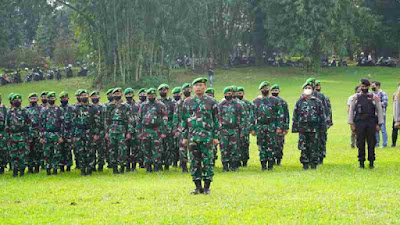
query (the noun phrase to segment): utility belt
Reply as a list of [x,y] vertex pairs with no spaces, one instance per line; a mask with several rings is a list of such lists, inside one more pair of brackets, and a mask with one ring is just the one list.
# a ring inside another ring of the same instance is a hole
[[361,121],[370,120],[377,119],[377,116],[376,115],[366,114],[356,114],[355,119],[355,121]]

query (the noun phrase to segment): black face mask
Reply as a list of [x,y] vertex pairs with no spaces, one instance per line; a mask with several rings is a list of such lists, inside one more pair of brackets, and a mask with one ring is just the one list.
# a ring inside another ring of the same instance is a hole
[[43,99],[42,102],[43,104],[47,104],[48,102],[48,100],[47,99]]
[[366,94],[367,92],[368,94],[368,88],[363,88],[361,89],[362,93]]
[[239,97],[237,96],[233,96],[234,99],[237,99]]
[[321,92],[321,88],[317,89],[314,89],[318,92]]
[[145,96],[139,96],[139,100],[143,102],[146,101],[147,97]]
[[107,96],[107,98],[109,102],[113,101],[113,96]]
[[243,96],[238,96],[238,99],[243,100]]
[[279,94],[277,93],[272,93],[272,96],[277,97],[278,97]]
[[147,99],[151,102],[154,102],[155,100],[155,98],[149,98]]
[[[31,106],[35,107],[36,105],[37,107],[37,102],[30,102]],[[1,104],[1,103],[0,102],[0,104]]]
[[80,103],[81,103],[81,99],[79,98],[77,98],[77,102]]
[[13,102],[14,107],[19,108],[21,106],[21,102],[17,101],[15,102]]
[[80,98],[81,102],[84,103],[88,103],[88,98],[84,97],[85,98]]
[[119,101],[121,100],[122,96],[114,96],[114,100]]
[[375,91],[378,89],[376,87],[372,87],[372,91],[376,92]]
[[232,100],[233,96],[231,95],[229,96],[225,96],[225,99],[229,101]]
[[99,98],[92,98],[91,100],[93,104],[95,104],[99,103]]
[[163,99],[164,98],[167,96],[167,93],[160,93],[160,95]]
[[191,96],[191,92],[187,91],[183,92],[183,93],[185,97],[190,97]]
[[134,97],[126,97],[127,102],[130,103],[132,102],[133,98]]
[[262,90],[262,94],[263,96],[267,96],[269,94],[269,90]]
[[181,98],[181,96],[174,96],[175,101],[179,101]]
[[68,104],[68,100],[62,100],[60,101],[62,105],[63,106],[69,105]]
[[48,102],[50,105],[54,105],[55,104],[55,100],[48,100]]

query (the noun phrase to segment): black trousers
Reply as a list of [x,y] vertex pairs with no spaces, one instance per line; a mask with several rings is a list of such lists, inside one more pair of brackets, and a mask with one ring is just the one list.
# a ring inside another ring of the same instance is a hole
[[396,146],[396,144],[398,136],[398,130],[400,129],[396,128],[395,127],[395,122],[393,121],[392,136],[392,142],[393,146]]
[[375,161],[375,155],[376,135],[375,137],[376,131],[376,123],[371,121],[366,120],[368,121],[362,121],[356,122],[356,134],[357,138],[358,154],[358,158],[360,162],[364,162],[366,160],[365,151],[365,144],[367,141],[368,149],[368,160],[371,161]]

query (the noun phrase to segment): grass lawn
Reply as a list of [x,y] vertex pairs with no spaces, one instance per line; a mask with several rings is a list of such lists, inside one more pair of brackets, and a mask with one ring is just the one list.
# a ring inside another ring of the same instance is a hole
[[[248,168],[242,168],[237,173],[221,173],[221,163],[217,162],[211,196],[193,196],[188,194],[193,188],[190,175],[181,173],[177,168],[167,172],[148,174],[142,168],[137,172],[114,176],[110,170],[88,177],[80,177],[79,171],[48,177],[43,171],[39,174],[26,176],[22,178],[12,178],[10,171],[0,177],[0,185],[2,189],[0,197],[0,224],[170,224],[400,224],[400,178],[399,148],[376,149],[376,170],[358,169],[357,150],[350,148],[349,140],[350,130],[346,122],[346,102],[362,76],[381,81],[383,90],[391,96],[396,89],[399,78],[400,70],[387,68],[361,68],[351,67],[324,70],[317,74],[309,75],[298,69],[288,68],[248,68],[229,70],[217,70],[215,76],[217,99],[221,99],[224,86],[234,85],[245,86],[247,98],[253,100],[259,93],[257,89],[260,82],[266,80],[281,85],[281,96],[288,101],[291,113],[301,91],[301,86],[308,77],[312,76],[322,80],[322,91],[330,97],[333,109],[334,125],[329,131],[327,150],[327,157],[324,164],[315,171],[303,171],[299,159],[300,153],[297,147],[297,134],[289,134],[285,146],[283,164],[272,172],[261,172],[255,138],[251,140],[251,158]],[[73,78],[61,82],[50,81],[14,86],[0,87],[4,102],[9,92],[23,93],[25,104],[28,93],[33,91],[54,90],[58,93],[63,90],[73,93],[77,88],[90,87],[90,81],[83,78]],[[193,80],[194,76],[184,76],[179,74],[174,77],[180,83]],[[390,102],[387,118],[388,130],[391,134],[392,107]]]

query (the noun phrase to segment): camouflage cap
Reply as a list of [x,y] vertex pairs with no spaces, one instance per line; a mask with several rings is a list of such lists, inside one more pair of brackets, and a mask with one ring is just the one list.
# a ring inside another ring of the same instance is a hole
[[158,91],[154,88],[150,88],[145,92],[148,94],[156,94],[156,91]]
[[227,86],[229,87],[225,87],[223,93],[225,94],[229,92],[233,92],[233,86]]
[[158,87],[158,91],[162,90],[163,89],[169,89],[169,86],[166,84],[162,84]]
[[130,94],[134,94],[134,89],[130,88],[126,88],[124,91],[124,95]]
[[190,88],[191,86],[191,84],[189,83],[184,83],[182,86],[182,90],[186,88]]
[[35,93],[31,93],[27,96],[29,97],[27,98],[38,97],[38,94],[34,92]]
[[239,92],[244,92],[244,90],[245,92],[244,87],[238,87],[237,90]]
[[90,93],[90,97],[95,96],[93,95],[99,96],[100,95],[99,91],[93,91]]
[[68,98],[69,96],[68,97],[68,92],[63,92],[65,91],[61,92],[59,95],[59,98]]
[[48,92],[47,97],[50,98],[56,98],[56,93],[54,92]]
[[122,93],[122,88],[118,87],[116,88],[114,88],[112,92],[112,94],[114,94],[120,92]]
[[264,81],[260,83],[262,84],[259,85],[259,90],[263,89],[265,86],[270,86],[270,83],[268,81]]
[[146,89],[145,88],[141,88],[140,90],[139,88],[138,94],[145,93],[146,93]]
[[193,86],[198,83],[207,83],[208,81],[208,79],[203,77],[199,77],[201,78],[198,78],[194,80],[193,79],[192,86]]
[[279,91],[280,87],[278,84],[275,84],[271,86],[271,90],[278,89]]
[[176,87],[172,90],[172,94],[179,94],[181,91],[181,87]]
[[212,88],[207,88],[205,92],[205,93],[210,94],[214,94],[215,92],[216,91]]
[[10,100],[13,101],[13,100],[18,99],[22,100],[22,95],[18,94],[14,94],[12,95]]
[[106,92],[106,96],[107,95],[113,94],[112,93],[114,89],[112,87],[110,90],[109,88]]
[[47,96],[48,95],[48,91],[42,91],[40,95],[41,96],[46,95]]

